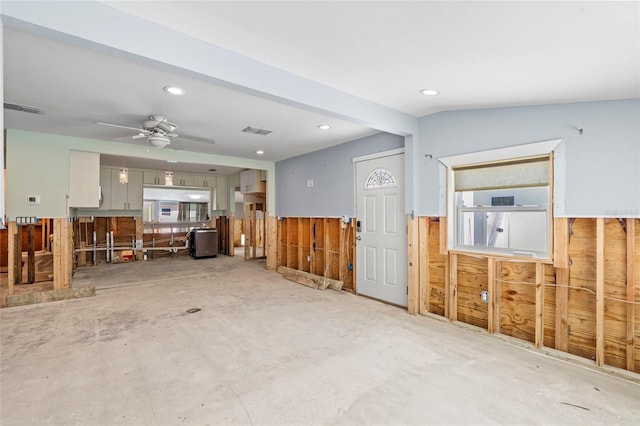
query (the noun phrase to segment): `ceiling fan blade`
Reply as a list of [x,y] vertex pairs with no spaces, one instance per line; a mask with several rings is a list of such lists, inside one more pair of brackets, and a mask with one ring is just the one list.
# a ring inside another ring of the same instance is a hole
[[128,140],[133,140],[147,137],[151,134],[147,132],[143,133],[142,132],[136,135],[123,137],[113,139],[117,141]]
[[141,132],[146,132],[146,130],[138,128],[110,123],[100,122],[95,123],[95,124],[113,127],[122,128],[136,131]]

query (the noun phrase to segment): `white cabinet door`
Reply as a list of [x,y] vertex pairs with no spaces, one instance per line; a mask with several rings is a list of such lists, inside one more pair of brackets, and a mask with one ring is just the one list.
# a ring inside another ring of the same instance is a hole
[[227,180],[227,176],[216,176],[216,187],[214,193],[216,194],[215,199],[215,204],[213,210],[228,210],[228,201]]
[[100,201],[100,154],[92,152],[74,151],[70,151],[69,176],[69,206],[81,208],[98,208]]
[[197,175],[196,178],[195,186],[200,187],[208,188],[212,188],[216,187],[216,176],[212,175]]
[[143,206],[143,175],[142,171],[138,170],[133,170],[129,169],[128,181],[127,188],[127,194],[128,210],[142,210]]
[[112,180],[111,175],[111,168],[105,167],[100,167],[100,180],[101,194],[102,198],[100,202],[99,210],[111,210],[111,184]]
[[173,178],[173,186],[177,186],[189,187],[200,186],[195,184],[195,176],[191,174],[183,173],[174,173]]
[[111,170],[111,195],[110,210],[142,210],[143,200],[143,174],[141,170],[128,169],[128,183],[124,184],[120,183],[119,178],[119,169],[115,168]]
[[165,181],[164,180],[164,173],[160,172],[152,171],[144,171],[143,174],[143,183],[149,185],[164,185]]
[[127,184],[121,184],[119,180],[119,169],[111,169],[111,205],[110,209],[115,210],[126,210],[128,205],[127,192]]
[[260,170],[247,170],[240,173],[240,191],[244,194],[259,193],[263,193],[266,191],[266,187],[265,183],[261,179],[262,175]]

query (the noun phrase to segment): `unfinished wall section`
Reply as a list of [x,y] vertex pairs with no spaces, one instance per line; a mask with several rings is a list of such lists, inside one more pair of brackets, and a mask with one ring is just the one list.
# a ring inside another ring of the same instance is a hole
[[556,239],[565,241],[556,252],[556,264],[446,251],[446,222],[444,218],[415,218],[419,226],[409,227],[416,230],[420,248],[420,272],[416,283],[409,282],[409,286],[418,286],[419,306],[410,308],[423,314],[430,313],[483,328],[492,333],[498,333],[529,342],[540,348],[549,347],[595,361],[599,365],[608,365],[640,373],[640,219],[595,218],[556,219]]
[[353,221],[346,223],[340,218],[324,218],[286,217],[278,219],[278,266],[302,272],[312,276],[323,277],[342,283],[342,289],[352,292],[356,292],[354,276],[355,233]]

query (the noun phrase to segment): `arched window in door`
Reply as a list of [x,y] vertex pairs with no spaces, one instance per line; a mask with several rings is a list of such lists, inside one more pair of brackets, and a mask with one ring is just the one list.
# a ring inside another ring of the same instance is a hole
[[389,170],[383,168],[379,168],[372,171],[367,179],[365,183],[365,189],[376,189],[388,187],[396,187],[396,181],[393,175]]

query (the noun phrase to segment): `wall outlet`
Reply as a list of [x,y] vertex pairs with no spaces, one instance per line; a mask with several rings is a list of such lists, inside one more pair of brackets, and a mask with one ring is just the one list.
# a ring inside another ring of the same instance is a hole
[[308,181],[307,179],[307,187],[309,187],[309,188],[314,186],[314,181],[313,179],[309,179]]

